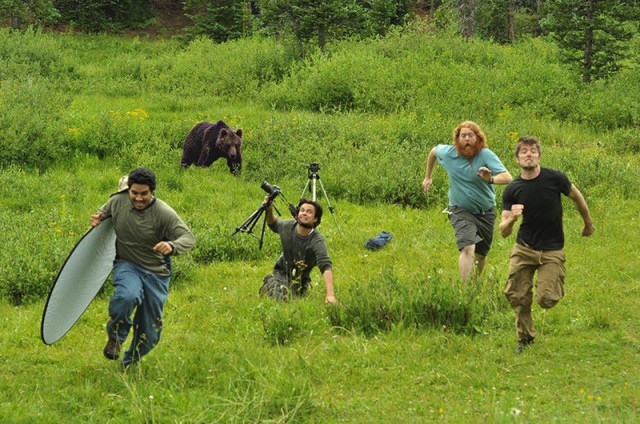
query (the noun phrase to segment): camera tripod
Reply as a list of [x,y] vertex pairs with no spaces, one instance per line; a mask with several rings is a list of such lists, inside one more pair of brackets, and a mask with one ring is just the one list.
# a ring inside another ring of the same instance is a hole
[[[291,213],[295,218],[295,207],[287,201],[278,186],[271,186],[265,181],[260,187],[269,194],[268,199],[262,203],[258,209],[254,212],[243,222],[238,226],[232,234],[232,237],[239,232],[243,232],[248,234],[259,240],[259,250],[262,249],[265,231],[267,216],[265,213],[277,197],[280,196],[287,205]],[[263,214],[264,214],[260,238],[259,238],[253,233],[253,229],[260,219]],[[281,215],[280,211],[273,205],[274,210],[276,211],[278,215]]]
[[318,173],[320,167],[318,163],[312,163],[307,166],[308,172],[308,179],[306,184],[302,192],[301,197],[304,197],[305,193],[311,184],[312,201],[316,201],[316,183],[318,182],[326,200],[328,208],[331,213],[332,217],[340,235],[342,235],[341,231],[336,218],[334,214],[334,209],[330,202],[326,191]]

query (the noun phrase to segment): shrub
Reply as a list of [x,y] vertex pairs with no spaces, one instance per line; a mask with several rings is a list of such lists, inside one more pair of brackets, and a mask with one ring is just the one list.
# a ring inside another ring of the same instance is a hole
[[[290,74],[279,84],[266,86],[262,94],[267,104],[284,109],[300,108],[315,111],[352,111],[374,113],[393,113],[407,108],[416,110],[420,115],[440,114],[458,121],[472,118],[480,121],[495,117],[496,109],[504,105],[527,108],[530,113],[549,114],[549,103],[564,99],[567,92],[575,90],[575,77],[567,68],[557,64],[557,51],[552,44],[536,39],[526,39],[519,42],[517,50],[510,46],[498,46],[488,42],[467,43],[462,40],[434,34],[410,27],[404,31],[396,31],[384,38],[357,42],[347,41],[335,45],[331,53],[317,53],[291,70]],[[460,104],[452,99],[464,99],[464,108],[460,108]]]
[[624,128],[637,128],[640,124],[640,108],[635,93],[640,92],[640,77],[637,69],[627,69],[609,79],[595,81],[589,85],[588,89],[584,89],[577,93],[576,97],[570,100],[572,108],[569,116],[572,121],[583,123],[597,130]]
[[[3,218],[0,222],[0,231],[4,236],[4,247],[0,252],[0,267],[4,270],[0,278],[0,295],[16,305],[33,302],[46,296],[63,262],[71,248],[77,241],[84,230],[83,225],[70,218],[69,204],[74,202],[76,196],[61,194],[57,184],[43,184],[39,177],[28,175],[16,167],[11,167],[0,173],[0,184],[8,191],[20,186],[20,193],[29,193],[27,202],[23,195],[18,196],[1,193],[4,200],[3,211]],[[39,209],[43,205],[48,205],[43,209]]]
[[292,343],[297,339],[305,334],[312,332],[315,327],[319,326],[323,319],[318,307],[305,299],[294,299],[288,302],[280,302],[267,298],[258,305],[257,312],[265,333],[265,338],[271,345],[287,345]]
[[58,161],[63,160],[69,156],[70,150],[63,137],[64,132],[62,123],[61,110],[69,99],[64,95],[59,95],[53,91],[49,84],[43,80],[34,80],[25,84],[10,80],[3,82],[3,94],[0,98],[0,106],[4,111],[0,116],[0,165],[19,164],[24,166],[45,169]]
[[370,281],[356,283],[348,287],[348,295],[344,296],[340,307],[328,309],[328,317],[333,326],[355,331],[371,336],[381,332],[388,332],[397,326],[412,327],[428,327],[444,329],[456,332],[473,334],[482,328],[486,319],[501,309],[500,301],[495,298],[495,292],[482,290],[481,285],[456,283],[442,280],[438,273],[426,276],[424,280],[415,280],[402,278],[388,270]]
[[0,28],[0,82],[9,79],[26,80],[30,77],[45,76],[54,76],[61,67],[61,63],[63,59],[62,46],[59,38],[45,33],[41,29],[30,28],[23,31],[15,31],[5,28]]
[[218,97],[223,99],[232,100],[245,96],[253,96],[262,84],[279,80],[286,71],[291,61],[282,46],[273,40],[259,39],[243,39],[217,44],[206,38],[198,38],[189,43],[185,49],[170,60],[170,69],[161,75],[149,75],[149,89],[173,92],[182,96],[195,97],[203,96]]

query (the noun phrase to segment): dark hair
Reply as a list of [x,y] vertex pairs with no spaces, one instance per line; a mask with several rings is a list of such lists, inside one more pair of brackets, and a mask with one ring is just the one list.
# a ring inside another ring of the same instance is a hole
[[302,197],[304,198],[301,198],[296,208],[296,218],[298,214],[300,209],[300,207],[304,204],[309,204],[314,206],[315,210],[315,217],[317,220],[314,225],[314,228],[320,225],[323,213],[323,210],[321,205],[316,201],[310,200],[306,198]]
[[515,156],[517,159],[519,152],[520,148],[524,145],[533,146],[537,148],[538,152],[541,156],[542,151],[542,147],[538,139],[534,137],[530,136],[523,136],[518,139],[515,150]]
[[134,184],[148,185],[151,192],[154,192],[156,187],[156,178],[153,172],[146,168],[137,168],[130,172],[128,179],[128,187],[130,187]]

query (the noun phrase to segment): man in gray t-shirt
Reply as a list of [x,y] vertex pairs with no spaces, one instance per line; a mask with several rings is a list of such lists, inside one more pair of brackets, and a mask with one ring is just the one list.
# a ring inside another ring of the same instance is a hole
[[324,278],[326,289],[325,303],[336,303],[333,285],[332,265],[324,238],[316,229],[322,219],[322,208],[317,202],[302,198],[296,208],[296,220],[286,220],[278,219],[273,213],[273,206],[269,203],[266,219],[270,229],[280,235],[282,247],[282,253],[274,265],[273,273],[266,276],[259,293],[284,301],[290,297],[303,296],[306,292],[311,281],[310,272],[317,265]]

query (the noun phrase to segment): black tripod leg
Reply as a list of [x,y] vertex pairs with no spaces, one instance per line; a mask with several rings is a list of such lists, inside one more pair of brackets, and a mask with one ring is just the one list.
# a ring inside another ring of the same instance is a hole
[[267,215],[265,214],[263,221],[262,227],[260,240],[259,241],[259,250],[261,250],[262,249],[265,231],[265,228],[267,219]]
[[239,232],[246,232],[250,234],[256,236],[252,232],[253,229],[260,217],[263,213],[266,207],[262,206],[253,213],[241,224],[236,228],[232,236]]

